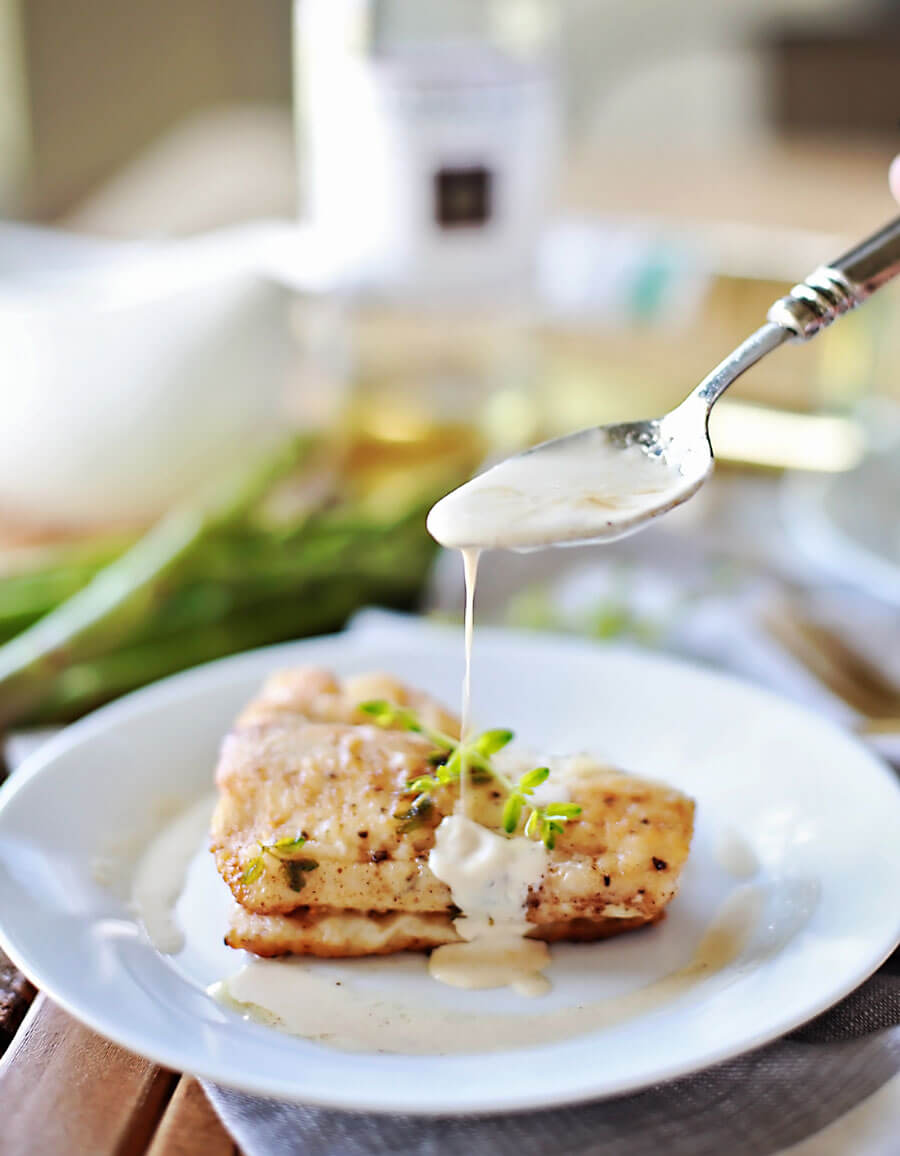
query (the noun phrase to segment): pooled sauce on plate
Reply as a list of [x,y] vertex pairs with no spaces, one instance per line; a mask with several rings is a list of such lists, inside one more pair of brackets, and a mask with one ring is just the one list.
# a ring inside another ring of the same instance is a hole
[[592,430],[565,440],[558,445],[508,458],[445,496],[429,511],[427,529],[438,542],[448,548],[465,548],[529,550],[553,545],[612,539],[627,533],[632,522],[659,508],[661,496],[674,488],[682,478],[678,467],[645,452],[639,445],[624,447],[614,445],[602,430]]
[[547,853],[543,844],[529,839],[504,837],[459,814],[446,817],[437,828],[435,844],[429,855],[429,867],[435,876],[450,887],[454,902],[463,913],[454,924],[463,941],[438,947],[430,955],[429,971],[433,978],[452,986],[472,989],[510,986],[521,995],[540,995],[549,989],[549,982],[541,973],[551,960],[546,943],[523,938],[530,927],[525,916],[528,890],[539,885],[547,866]]
[[474,1015],[429,1004],[401,1004],[302,961],[254,960],[234,976],[212,986],[209,994],[251,1018],[288,1032],[347,1050],[415,1054],[475,1053],[534,1046],[621,1024],[668,1004],[729,967],[747,947],[759,922],[764,901],[762,888],[743,884],[729,896],[709,925],[690,960],[685,965],[642,988],[608,998],[526,1015],[491,1013]]
[[146,848],[137,865],[132,885],[131,905],[153,946],[163,954],[176,954],[184,945],[184,933],[175,920],[174,907],[184,885],[186,873],[192,859],[208,834],[210,819],[215,806],[215,796],[206,796],[195,803],[162,829]]

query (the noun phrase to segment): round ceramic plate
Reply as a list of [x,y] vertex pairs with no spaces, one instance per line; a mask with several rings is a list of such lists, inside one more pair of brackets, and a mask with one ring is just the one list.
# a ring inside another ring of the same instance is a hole
[[[0,939],[9,956],[52,998],[101,1034],[168,1067],[266,1095],[350,1109],[429,1113],[492,1112],[572,1102],[633,1090],[702,1068],[764,1043],[824,1010],[866,978],[897,945],[900,883],[900,792],[893,774],[850,737],[813,715],[729,678],[660,658],[568,640],[488,630],[476,631],[474,690],[478,722],[516,727],[521,741],[547,752],[595,751],[621,766],[666,780],[698,800],[697,834],[679,894],[661,925],[604,943],[555,947],[548,1007],[617,1001],[684,966],[721,904],[739,888],[757,888],[760,916],[738,955],[719,971],[662,1002],[551,1044],[495,1053],[418,1056],[341,1051],[243,1019],[206,995],[207,985],[241,968],[241,954],[221,946],[224,913],[201,848],[179,911],[189,922],[186,947],[175,956],[158,953],[134,920],[127,901],[129,873],[159,818],[209,792],[218,743],[235,714],[272,669],[315,662],[340,673],[384,668],[454,704],[459,698],[462,640],[456,631],[378,617],[344,634],[237,656],[167,680],[109,706],[51,740],[0,792]],[[428,978],[422,957],[383,960],[373,972],[357,961],[320,963],[347,982],[379,985],[382,996],[515,1016],[536,1015],[543,1000],[525,1000],[511,992],[467,992],[441,987]],[[728,830],[740,831],[760,863],[752,879],[732,876],[719,850]]]

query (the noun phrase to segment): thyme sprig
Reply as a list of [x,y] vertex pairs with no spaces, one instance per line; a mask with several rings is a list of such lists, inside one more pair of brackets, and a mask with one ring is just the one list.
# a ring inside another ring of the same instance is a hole
[[264,868],[264,855],[270,855],[277,859],[295,864],[297,870],[305,872],[313,870],[318,866],[318,861],[311,859],[296,859],[295,853],[303,847],[307,840],[305,835],[298,833],[295,837],[285,836],[269,844],[258,842],[260,850],[259,854],[250,860],[247,864],[241,878],[242,884],[249,884],[259,877]]
[[465,767],[475,781],[494,780],[506,794],[501,821],[504,832],[513,836],[524,817],[524,835],[543,842],[548,849],[554,849],[557,835],[563,831],[566,823],[580,815],[582,808],[576,804],[562,802],[536,806],[532,800],[535,789],[546,781],[550,773],[549,767],[539,767],[524,773],[515,784],[491,762],[491,757],[510,743],[515,736],[511,730],[500,728],[485,731],[466,742],[459,741],[424,723],[413,710],[382,700],[374,700],[360,704],[359,709],[384,728],[403,729],[422,734],[435,748],[428,758],[434,770],[407,783],[407,792],[414,796],[408,808],[396,815],[406,831],[418,825],[432,809],[431,793],[440,787],[459,782]]

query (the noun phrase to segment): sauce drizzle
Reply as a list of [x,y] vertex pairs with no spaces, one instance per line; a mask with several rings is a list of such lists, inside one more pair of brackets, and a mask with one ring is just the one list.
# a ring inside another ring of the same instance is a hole
[[745,952],[761,922],[765,892],[756,884],[737,886],[713,918],[690,959],[683,966],[642,987],[629,992],[527,1015],[492,1013],[474,1014],[425,1002],[402,1003],[379,991],[342,979],[339,984],[327,969],[304,961],[254,960],[236,975],[213,986],[209,994],[246,1016],[287,1032],[346,1050],[414,1054],[484,1053],[545,1044],[620,1025],[668,1005],[717,980],[727,982],[736,972],[731,966]]

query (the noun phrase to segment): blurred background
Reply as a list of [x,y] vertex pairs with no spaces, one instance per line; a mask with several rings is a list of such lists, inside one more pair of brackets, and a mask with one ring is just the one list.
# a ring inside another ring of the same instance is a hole
[[[889,0],[705,0],[256,0],[159,0],[151,5],[109,0],[0,0],[0,629],[0,726],[60,723],[150,679],[241,648],[336,628],[364,604],[456,616],[461,586],[458,558],[437,558],[423,526],[429,504],[492,456],[586,424],[662,413],[761,321],[786,287],[898,212],[887,188],[888,163],[900,149],[900,4]],[[711,435],[721,465],[714,482],[676,516],[620,547],[492,561],[480,593],[482,618],[630,640],[732,667],[840,715],[872,735],[899,732],[900,460],[900,286],[893,286],[810,344],[785,348],[743,379],[716,410]]]

